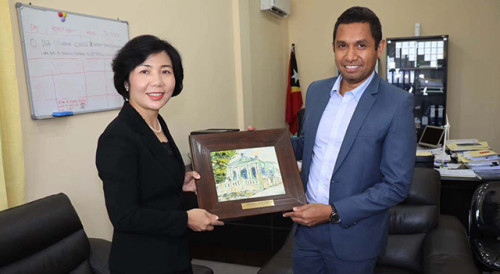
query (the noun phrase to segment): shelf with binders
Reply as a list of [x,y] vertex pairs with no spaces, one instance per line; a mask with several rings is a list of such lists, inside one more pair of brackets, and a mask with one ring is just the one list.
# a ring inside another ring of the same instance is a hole
[[440,35],[438,36],[387,38],[387,70],[386,76],[388,82],[415,95],[415,104],[414,109],[415,123],[418,139],[426,125],[442,126],[445,124],[446,102],[448,39],[448,35]]
[[442,69],[447,69],[448,39],[448,35],[439,35],[437,36],[425,36],[409,37],[387,38],[387,70],[398,68],[401,69],[427,69],[431,70]]
[[446,90],[446,78],[447,70],[443,68],[439,69],[430,69],[414,68],[410,69],[406,68],[395,68],[387,70],[387,81],[392,84],[417,95],[424,95],[442,93]]

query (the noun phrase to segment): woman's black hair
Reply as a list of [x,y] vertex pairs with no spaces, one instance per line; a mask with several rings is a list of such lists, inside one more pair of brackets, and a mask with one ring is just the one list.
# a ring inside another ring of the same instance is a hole
[[130,72],[145,61],[151,54],[159,53],[165,51],[172,61],[173,70],[175,79],[175,86],[172,97],[177,95],[183,90],[183,70],[181,58],[178,52],[171,44],[152,35],[143,35],[134,38],[125,44],[117,53],[112,62],[112,67],[114,74],[114,85],[117,91],[125,100],[129,100],[129,93],[125,88],[125,84],[129,79]]

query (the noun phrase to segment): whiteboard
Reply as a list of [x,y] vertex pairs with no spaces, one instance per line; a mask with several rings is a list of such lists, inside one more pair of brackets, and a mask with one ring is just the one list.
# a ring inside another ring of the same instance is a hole
[[109,110],[120,108],[123,104],[123,98],[115,91],[111,63],[115,53],[129,40],[128,22],[67,12],[64,20],[60,15],[61,11],[17,3],[17,7],[31,109],[31,115],[33,119],[42,119],[84,113]]

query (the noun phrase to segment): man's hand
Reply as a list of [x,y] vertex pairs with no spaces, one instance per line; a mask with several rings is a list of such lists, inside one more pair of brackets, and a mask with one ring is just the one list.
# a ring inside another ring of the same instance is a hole
[[202,177],[195,171],[189,171],[191,172],[186,172],[184,182],[182,189],[185,192],[197,192],[197,187],[195,181],[196,180],[200,179]]
[[325,223],[329,221],[332,210],[330,205],[321,204],[317,203],[311,204],[303,205],[305,206],[294,207],[292,212],[283,213],[283,217],[289,217],[295,222],[302,225],[309,226],[314,226],[320,224]]

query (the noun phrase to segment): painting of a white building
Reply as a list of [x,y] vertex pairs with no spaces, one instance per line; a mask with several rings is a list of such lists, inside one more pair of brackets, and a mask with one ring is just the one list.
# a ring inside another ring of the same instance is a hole
[[229,160],[221,161],[221,152],[215,152],[211,152],[212,164],[213,169],[220,175],[215,177],[216,181],[216,188],[219,202],[236,200],[285,194],[285,191],[274,147],[266,147],[246,149],[241,149],[222,152]]

